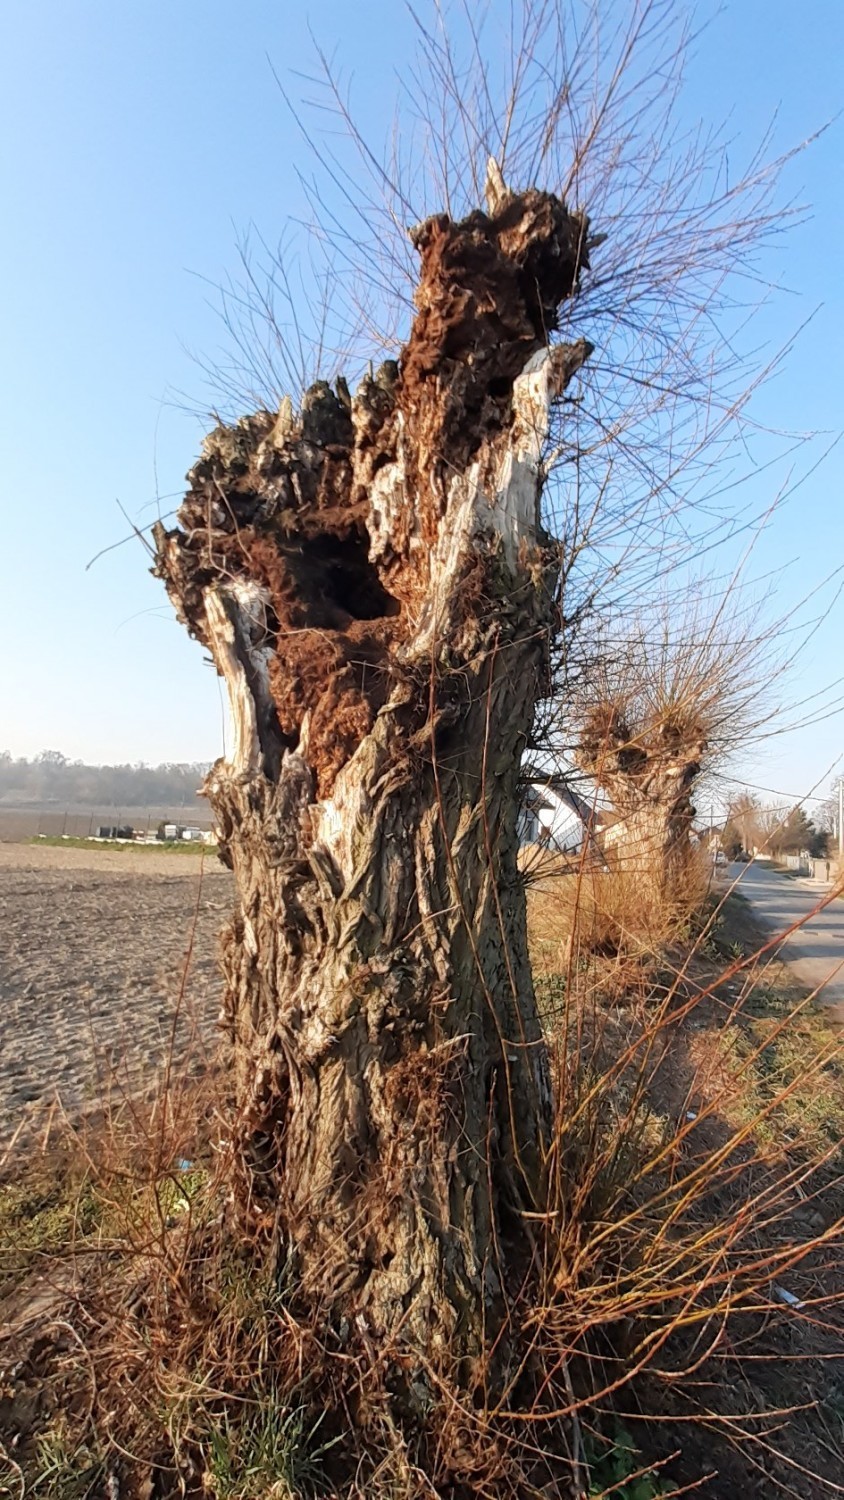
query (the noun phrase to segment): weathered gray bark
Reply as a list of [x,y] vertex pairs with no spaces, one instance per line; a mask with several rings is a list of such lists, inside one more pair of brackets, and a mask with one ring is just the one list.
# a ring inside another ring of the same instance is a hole
[[531,1256],[530,1214],[540,1208],[551,1108],[549,1077],[528,965],[523,894],[516,868],[516,777],[554,627],[558,549],[540,529],[538,507],[548,407],[590,353],[587,344],[547,347],[559,304],[577,290],[587,225],[551,196],[531,191],[457,224],[440,215],[413,231],[422,266],[412,335],[396,366],[388,363],[349,400],[345,387],[313,386],[296,415],[289,403],[210,434],[174,531],[157,530],[158,570],[183,622],[209,650],[227,683],[235,728],[233,752],[215,765],[206,783],[240,898],[224,940],[225,1024],[234,1049],[238,1199],[253,1223],[279,1233],[295,1257],[303,1293],[361,1329],[470,1367],[502,1322],[509,1289]]

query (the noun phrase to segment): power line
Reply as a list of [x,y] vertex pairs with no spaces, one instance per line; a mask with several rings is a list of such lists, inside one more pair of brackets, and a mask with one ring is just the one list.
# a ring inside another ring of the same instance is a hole
[[829,794],[823,796],[814,794],[797,794],[756,784],[742,778],[732,777],[720,772],[711,772],[710,775],[715,779],[731,782],[735,785],[781,797],[793,802],[815,801],[821,803],[825,803],[830,800]]

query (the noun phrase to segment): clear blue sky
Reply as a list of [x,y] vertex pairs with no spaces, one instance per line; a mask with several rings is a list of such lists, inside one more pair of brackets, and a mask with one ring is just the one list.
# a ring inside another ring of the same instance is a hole
[[[199,275],[218,280],[236,268],[236,234],[253,220],[272,238],[304,208],[293,165],[301,147],[280,99],[266,54],[283,77],[313,65],[307,22],[352,77],[363,124],[376,135],[392,116],[393,75],[410,53],[410,24],[400,0],[321,1],[320,5],[223,0],[8,0],[0,63],[3,154],[0,175],[5,231],[0,241],[2,289],[3,566],[0,748],[27,755],[47,746],[92,761],[212,759],[221,749],[221,704],[214,674],[171,617],[139,544],[122,546],[85,571],[91,556],[127,531],[115,498],[140,525],[152,521],[156,497],[177,493],[202,434],[196,417],[172,403],[172,391],[203,392],[202,375],[187,350],[213,357],[222,333]],[[844,8],[835,0],[728,0],[714,16],[696,48],[683,108],[690,121],[730,122],[739,147],[755,142],[778,109],[774,145],[785,149],[834,117],[843,104]],[[843,425],[841,357],[844,342],[842,129],[837,124],[787,171],[784,189],[812,205],[812,219],[793,231],[769,268],[792,288],[763,324],[761,335],[774,344],[821,306],[782,370],[757,399],[756,417],[773,427],[834,432]],[[787,562],[777,610],[810,591],[844,556],[841,510],[844,444],[776,517],[753,560],[760,574]],[[795,792],[806,792],[844,748],[844,714],[772,743],[746,775]],[[815,635],[787,692],[795,701],[841,674],[843,610],[838,606]],[[761,498],[774,480],[755,481]]]

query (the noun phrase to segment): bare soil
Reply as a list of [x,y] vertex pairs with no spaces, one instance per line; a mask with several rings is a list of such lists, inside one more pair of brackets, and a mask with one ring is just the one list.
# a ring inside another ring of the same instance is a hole
[[222,989],[216,962],[217,934],[232,901],[231,877],[214,856],[186,861],[164,854],[0,844],[0,1147],[60,1106],[72,1115],[113,1095],[154,1086],[171,1050],[181,1073],[188,1066],[201,1067],[212,1049]]

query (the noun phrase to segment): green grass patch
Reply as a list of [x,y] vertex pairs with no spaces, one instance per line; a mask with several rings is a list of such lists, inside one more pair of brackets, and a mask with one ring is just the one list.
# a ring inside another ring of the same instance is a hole
[[199,841],[157,841],[153,843],[144,843],[127,840],[100,840],[93,838],[39,835],[26,841],[30,845],[64,848],[78,848],[96,851],[115,849],[144,853],[169,853],[195,856],[204,853],[216,853],[217,845],[204,843]]
[[61,1415],[37,1437],[35,1469],[28,1487],[30,1493],[44,1500],[89,1500],[107,1493],[108,1463],[95,1441],[78,1442],[72,1433],[67,1419]]
[[90,1182],[55,1176],[51,1179],[34,1175],[0,1185],[0,1291],[7,1292],[25,1277],[39,1259],[63,1255],[74,1247],[96,1239],[102,1216],[102,1205],[93,1192]]
[[309,1419],[305,1409],[286,1405],[269,1390],[263,1392],[252,1408],[242,1407],[237,1416],[227,1410],[217,1423],[210,1422],[205,1432],[199,1429],[195,1438],[206,1465],[202,1478],[203,1488],[217,1500],[278,1500],[294,1500],[303,1493],[313,1493],[324,1488],[323,1460],[328,1450],[342,1440],[319,1441],[320,1419]]
[[183,1171],[177,1165],[154,1181],[135,1178],[129,1170],[117,1171],[111,1180],[100,1183],[79,1170],[45,1163],[0,1185],[0,1295],[20,1284],[41,1260],[63,1258],[81,1250],[120,1244],[144,1243],[174,1226],[183,1214],[201,1217],[206,1198],[207,1170],[198,1166]]
[[654,1471],[646,1469],[646,1464],[631,1435],[620,1422],[614,1422],[610,1440],[602,1440],[590,1435],[586,1443],[586,1456],[590,1475],[589,1496],[602,1496],[609,1500],[656,1500],[673,1492],[669,1486],[663,1484]]

